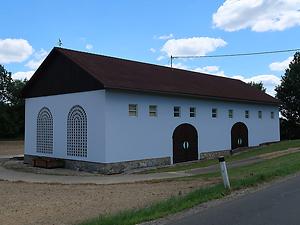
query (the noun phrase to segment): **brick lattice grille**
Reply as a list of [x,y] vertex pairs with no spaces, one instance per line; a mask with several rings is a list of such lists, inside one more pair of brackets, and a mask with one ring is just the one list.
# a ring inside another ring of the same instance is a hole
[[36,151],[39,153],[52,154],[53,152],[53,119],[52,115],[50,111],[47,107],[43,107],[39,112],[38,114],[37,121],[37,136]]
[[87,116],[84,110],[81,106],[77,105],[73,106],[69,112],[67,122],[67,155],[70,156],[83,157],[87,157]]

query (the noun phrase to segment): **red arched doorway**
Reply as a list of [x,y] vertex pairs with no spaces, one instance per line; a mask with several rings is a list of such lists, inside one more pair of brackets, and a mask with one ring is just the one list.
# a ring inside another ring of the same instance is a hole
[[241,122],[237,122],[232,126],[231,133],[231,149],[233,149],[241,147],[248,147],[248,130],[247,126],[243,123]]
[[189,124],[185,123],[180,125],[176,127],[173,133],[173,163],[185,162],[186,161],[198,160],[198,136],[197,131],[195,127]]

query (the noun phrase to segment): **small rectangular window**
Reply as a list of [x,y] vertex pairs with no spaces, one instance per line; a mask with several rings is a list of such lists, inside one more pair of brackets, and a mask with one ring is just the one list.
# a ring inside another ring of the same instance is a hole
[[137,112],[138,114],[137,109],[137,104],[129,104],[129,116],[137,116]]
[[157,115],[157,106],[155,105],[149,105],[149,116],[152,117],[156,117]]
[[174,106],[174,117],[180,117],[181,112],[181,108],[178,106]]
[[261,119],[262,119],[262,111],[258,111],[258,118]]
[[271,112],[271,119],[274,119],[274,112]]
[[190,117],[196,117],[196,108],[194,107],[190,107]]
[[229,118],[233,118],[233,111],[234,110],[230,109],[228,111],[228,116]]
[[217,110],[218,109],[214,108],[212,110],[212,118],[217,118]]
[[245,118],[249,118],[250,117],[249,110],[245,110]]

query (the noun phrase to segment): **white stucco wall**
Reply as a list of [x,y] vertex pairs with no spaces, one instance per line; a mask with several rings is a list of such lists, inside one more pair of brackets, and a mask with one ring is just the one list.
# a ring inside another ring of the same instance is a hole
[[[277,141],[280,139],[279,130],[279,118],[278,107],[274,106],[228,102],[175,97],[161,96],[156,95],[127,93],[110,90],[106,92],[106,115],[105,126],[106,162],[113,162],[151,158],[173,156],[172,139],[173,132],[176,127],[183,123],[188,123],[193,125],[198,131],[198,148],[199,153],[213,151],[231,149],[231,128],[237,122],[243,122],[248,126],[249,146],[255,146],[265,142]],[[133,117],[128,115],[128,104],[138,104],[138,117]],[[158,117],[149,117],[149,105],[157,105],[158,109]],[[177,118],[173,116],[173,106],[181,106],[181,117]],[[190,107],[196,107],[197,112],[195,118],[189,117],[189,111]],[[218,118],[212,118],[211,112],[212,108],[218,108]],[[228,109],[234,109],[234,118],[228,118]],[[250,114],[250,119],[245,119],[245,110],[249,110]],[[262,119],[258,119],[258,110],[262,110]],[[275,118],[271,119],[270,113],[272,110],[275,114]]]
[[[105,152],[104,148],[105,144],[104,124],[105,117],[104,113],[105,99],[105,90],[99,90],[97,91],[93,91],[77,93],[31,98],[26,99],[25,110],[25,154],[32,155],[36,155],[49,156],[53,157],[97,162],[105,162]],[[69,111],[75,105],[80,105],[85,110],[87,117],[87,124],[88,152],[87,157],[81,157],[67,156],[67,119]],[[37,116],[41,108],[46,107],[51,111],[53,118],[53,155],[36,153],[36,144]]]
[[[274,106],[216,101],[170,96],[154,95],[139,93],[130,93],[107,90],[93,91],[26,99],[25,116],[25,154],[51,156],[36,152],[36,129],[37,116],[41,108],[46,107],[50,109],[53,117],[54,137],[53,157],[80,160],[94,162],[115,162],[164,157],[173,157],[172,135],[175,128],[182,123],[192,124],[198,130],[198,153],[221,150],[227,150],[231,148],[231,127],[237,122],[243,122],[248,126],[249,146],[255,146],[261,143],[279,140],[279,127],[278,108]],[[67,156],[67,118],[69,111],[75,104],[83,107],[87,115],[88,125],[88,157],[75,157]],[[128,104],[138,104],[138,117],[132,117],[128,115]],[[158,117],[149,116],[149,105],[157,105]],[[181,118],[173,117],[173,106],[181,106]],[[196,107],[196,118],[190,118],[189,112],[190,107]],[[211,118],[211,108],[218,108],[218,118]],[[234,109],[234,118],[228,118],[228,109]],[[245,110],[250,110],[250,119],[245,118]],[[262,111],[263,115],[262,119],[258,119],[258,110]],[[270,114],[272,110],[276,118],[271,119]]]

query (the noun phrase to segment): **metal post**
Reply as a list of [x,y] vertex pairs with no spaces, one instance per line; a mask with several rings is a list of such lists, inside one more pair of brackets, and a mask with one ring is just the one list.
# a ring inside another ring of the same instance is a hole
[[219,159],[220,166],[221,170],[222,177],[223,179],[224,187],[230,189],[230,184],[228,175],[227,170],[226,164],[224,156],[220,156]]

